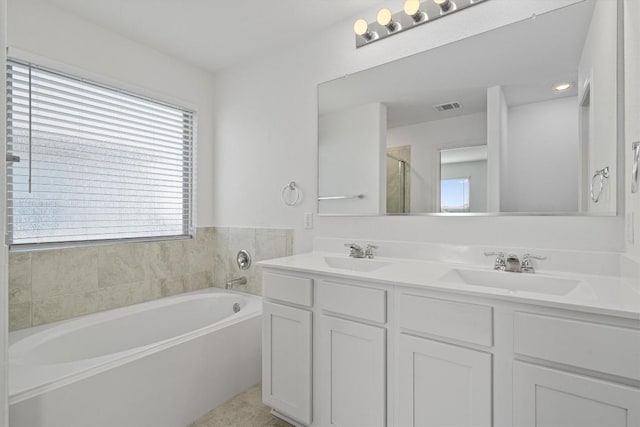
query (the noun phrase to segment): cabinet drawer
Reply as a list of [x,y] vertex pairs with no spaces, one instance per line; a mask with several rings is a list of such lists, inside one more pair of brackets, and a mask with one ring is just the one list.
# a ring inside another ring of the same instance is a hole
[[318,288],[318,304],[321,309],[335,313],[345,315],[379,323],[386,323],[386,290],[349,285],[324,280]]
[[308,278],[271,273],[263,273],[263,297],[273,299],[309,307],[313,306],[313,280]]
[[640,380],[640,330],[562,318],[551,317],[526,313],[515,313],[514,322],[514,351],[519,354],[633,379]]
[[419,332],[486,346],[493,346],[493,308],[488,306],[443,300],[402,293],[399,298],[399,327]]

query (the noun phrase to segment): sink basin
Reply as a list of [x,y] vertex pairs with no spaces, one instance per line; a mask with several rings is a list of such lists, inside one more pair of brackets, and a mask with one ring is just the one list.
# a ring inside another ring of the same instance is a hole
[[548,276],[538,276],[534,274],[522,273],[516,273],[459,269],[452,269],[439,279],[443,282],[458,283],[463,284],[505,289],[514,292],[528,292],[553,295],[567,295],[579,285],[580,280],[570,279]]
[[335,257],[323,257],[327,265],[332,268],[352,271],[371,272],[390,264],[391,263],[367,259],[363,259]]

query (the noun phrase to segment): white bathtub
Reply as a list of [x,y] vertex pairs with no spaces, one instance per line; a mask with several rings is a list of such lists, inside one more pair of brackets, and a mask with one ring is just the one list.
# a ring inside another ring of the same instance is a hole
[[[260,380],[261,350],[260,344],[262,303],[259,297],[210,288],[204,290],[148,302],[11,333],[9,339],[9,414],[11,427],[184,427],[199,416]],[[234,314],[233,307],[237,302],[241,310]]]

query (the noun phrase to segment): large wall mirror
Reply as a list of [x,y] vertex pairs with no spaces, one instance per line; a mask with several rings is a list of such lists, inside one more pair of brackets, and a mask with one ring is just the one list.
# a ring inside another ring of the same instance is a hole
[[331,215],[440,214],[518,213],[532,215],[616,215],[618,67],[617,44],[617,0],[587,0],[572,5],[488,32],[319,85],[318,131],[319,177],[318,199],[319,213]]

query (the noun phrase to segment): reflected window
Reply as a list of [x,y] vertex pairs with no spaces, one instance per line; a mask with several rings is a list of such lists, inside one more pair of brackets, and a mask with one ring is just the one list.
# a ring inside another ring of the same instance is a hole
[[453,179],[441,179],[441,212],[470,212],[469,195],[469,178],[457,178]]

